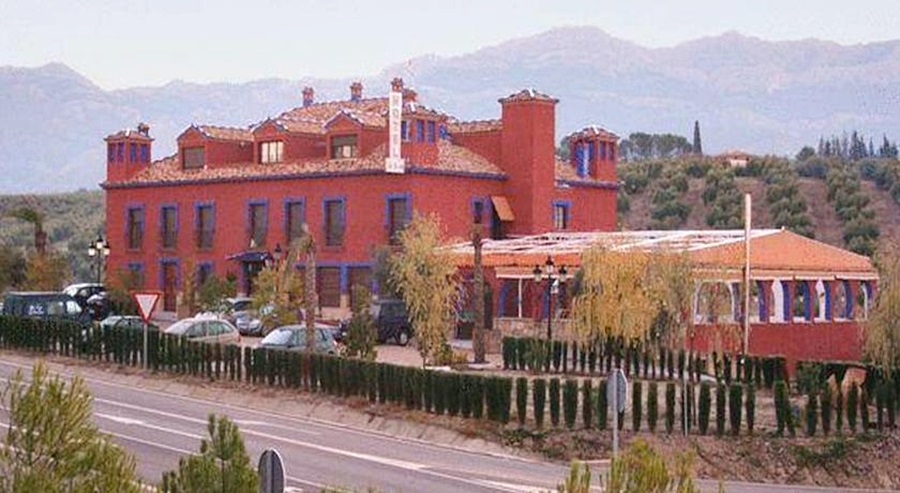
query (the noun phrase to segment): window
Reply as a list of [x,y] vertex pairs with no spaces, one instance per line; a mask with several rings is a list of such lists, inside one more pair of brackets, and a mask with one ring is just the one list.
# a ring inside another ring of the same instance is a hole
[[348,282],[350,306],[355,307],[358,303],[362,303],[366,306],[368,306],[370,299],[357,299],[357,296],[361,293],[358,288],[365,288],[365,292],[370,292],[372,280],[371,267],[348,267]]
[[116,151],[116,144],[110,143],[108,145],[108,158],[107,158],[110,163],[115,161]]
[[201,204],[196,206],[196,219],[195,223],[196,231],[196,246],[200,249],[211,249],[213,245],[214,231],[214,208],[212,204]]
[[305,222],[305,217],[304,202],[301,200],[290,200],[285,202],[285,233],[286,241],[289,245],[294,241],[300,238],[303,234],[303,226]]
[[606,160],[607,154],[607,142],[600,142],[599,151],[599,159],[602,160]]
[[212,275],[213,267],[211,263],[205,262],[199,264],[197,272],[196,282],[198,287],[203,286]]
[[267,207],[265,203],[258,202],[250,204],[248,212],[249,218],[249,238],[252,246],[261,247],[265,245],[267,225]]
[[137,162],[138,150],[137,144],[135,143],[130,143],[129,146],[129,162],[133,163]]
[[434,121],[429,121],[428,124],[427,141],[431,143],[435,143],[435,125],[436,125]]
[[357,156],[357,135],[345,135],[343,136],[336,136],[332,138],[331,147],[331,159],[342,159],[353,158]]
[[616,147],[614,143],[610,143],[609,146],[609,160],[611,161],[615,161],[616,159]]
[[140,147],[140,161],[143,163],[148,163],[150,159],[149,152],[149,148],[148,144],[141,144]]
[[484,202],[481,200],[477,200],[473,202],[473,224],[483,224],[484,208]]
[[425,139],[425,128],[424,121],[420,119],[416,119],[416,142],[423,142]]
[[262,142],[260,145],[260,163],[277,163],[283,160],[283,141],[272,141],[270,142]]
[[116,161],[119,162],[123,162],[124,160],[125,146],[124,142],[117,143]]
[[128,275],[129,273],[128,286],[126,286],[130,289],[142,289],[144,284],[144,279],[143,264],[138,262],[128,263]]
[[319,290],[319,299],[322,307],[336,308],[340,307],[340,267],[319,267],[317,273],[317,283]]
[[128,249],[133,250],[141,249],[142,247],[144,223],[144,211],[143,207],[134,207],[127,210],[127,243]]
[[345,213],[344,208],[345,204],[343,199],[330,199],[324,201],[324,212],[325,246],[342,246],[345,227]]
[[388,226],[389,242],[395,245],[399,243],[399,233],[407,226],[409,219],[409,198],[405,197],[388,197]]
[[202,147],[192,147],[182,149],[183,169],[197,169],[205,167],[205,149]]
[[161,209],[160,225],[161,243],[163,248],[168,249],[175,248],[177,243],[177,208],[174,206],[163,206]]
[[570,204],[567,202],[554,202],[553,207],[553,219],[554,229],[559,230],[564,230],[569,228],[569,223],[570,219],[569,215],[570,211]]
[[410,139],[410,126],[408,121],[404,119],[401,123],[401,139],[404,141],[409,141]]

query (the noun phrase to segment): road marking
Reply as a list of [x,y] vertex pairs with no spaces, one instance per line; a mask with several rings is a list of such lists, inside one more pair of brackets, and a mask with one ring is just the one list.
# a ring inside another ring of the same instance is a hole
[[93,413],[98,417],[105,418],[122,424],[131,425],[136,425],[144,423],[140,420],[125,417],[108,415],[100,413]]
[[[126,418],[130,425],[144,427],[152,430],[165,432],[198,440],[204,439],[205,437],[195,434],[160,426],[150,424],[141,420]],[[98,417],[103,418],[117,422],[122,422],[122,418],[118,416],[114,416],[95,412],[94,415]]]

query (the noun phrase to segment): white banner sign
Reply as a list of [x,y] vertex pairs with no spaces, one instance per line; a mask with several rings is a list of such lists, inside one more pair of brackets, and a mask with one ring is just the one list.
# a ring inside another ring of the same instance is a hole
[[401,144],[402,98],[402,93],[397,91],[391,91],[389,94],[389,143],[388,156],[385,160],[385,168],[387,173],[404,173],[405,169],[405,163],[401,156]]

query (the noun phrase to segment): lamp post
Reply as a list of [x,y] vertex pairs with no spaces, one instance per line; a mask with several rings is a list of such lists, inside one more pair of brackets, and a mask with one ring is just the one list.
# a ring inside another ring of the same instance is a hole
[[96,258],[97,266],[97,283],[102,284],[102,273],[103,263],[110,253],[110,247],[107,241],[103,239],[102,235],[98,235],[97,240],[88,247],[88,254],[92,259]]
[[553,306],[552,296],[554,283],[558,280],[560,284],[567,282],[567,270],[565,266],[561,266],[558,271],[551,257],[549,255],[543,266],[535,265],[533,272],[535,282],[539,283],[543,280],[548,280],[547,291],[548,308],[547,319],[547,336],[548,344],[552,339],[552,328]]

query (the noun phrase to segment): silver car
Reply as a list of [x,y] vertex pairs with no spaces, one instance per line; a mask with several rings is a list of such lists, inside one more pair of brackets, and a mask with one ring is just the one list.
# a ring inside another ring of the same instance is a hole
[[[279,327],[270,332],[260,343],[260,347],[282,349],[294,351],[305,351],[307,347],[307,330],[304,324],[290,325]],[[334,327],[322,324],[316,324],[315,344],[314,352],[322,354],[330,354],[334,355],[338,354],[339,347],[333,336]]]

